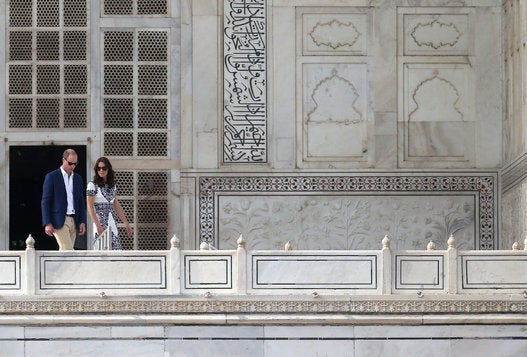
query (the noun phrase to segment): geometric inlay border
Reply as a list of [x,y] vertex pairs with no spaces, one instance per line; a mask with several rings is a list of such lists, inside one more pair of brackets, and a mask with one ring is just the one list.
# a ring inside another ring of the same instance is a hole
[[497,197],[497,173],[487,173],[482,175],[470,174],[461,174],[409,175],[405,176],[380,174],[376,175],[352,176],[205,176],[199,177],[199,232],[200,242],[215,244],[216,235],[216,213],[215,204],[217,195],[225,192],[234,193],[239,192],[252,193],[278,192],[289,193],[333,193],[337,192],[348,193],[373,193],[406,192],[419,194],[428,193],[472,192],[476,198],[476,225],[479,235],[479,245],[475,249],[488,250],[497,249],[497,212],[498,208]]

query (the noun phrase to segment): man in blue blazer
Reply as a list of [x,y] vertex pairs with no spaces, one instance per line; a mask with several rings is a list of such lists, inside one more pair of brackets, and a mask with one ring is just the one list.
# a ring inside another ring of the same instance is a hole
[[59,250],[73,250],[76,234],[77,226],[79,230],[79,235],[84,235],[86,231],[86,206],[84,192],[84,184],[80,175],[73,172],[78,163],[78,157],[76,152],[72,149],[68,149],[64,151],[62,159],[62,165],[57,169],[48,173],[45,177],[41,202],[42,220],[46,235],[55,237],[59,246]]

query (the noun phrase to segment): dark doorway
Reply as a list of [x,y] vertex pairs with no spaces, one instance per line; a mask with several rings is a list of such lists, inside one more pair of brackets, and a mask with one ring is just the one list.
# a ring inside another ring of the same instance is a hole
[[[46,235],[42,226],[41,207],[42,188],[45,175],[49,172],[59,167],[62,163],[61,157],[65,149],[72,148],[77,152],[79,163],[75,172],[82,176],[84,184],[86,181],[86,170],[88,166],[86,162],[86,146],[60,146],[50,145],[46,146],[9,146],[9,153],[9,218],[9,250],[24,250],[26,246],[25,241],[30,233],[35,240],[35,249],[42,250],[59,250],[55,239]],[[77,237],[75,244],[75,249],[86,249],[86,235]]]

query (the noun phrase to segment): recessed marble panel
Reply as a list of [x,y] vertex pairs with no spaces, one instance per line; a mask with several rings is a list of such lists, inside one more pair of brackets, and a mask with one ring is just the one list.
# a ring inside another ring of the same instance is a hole
[[166,256],[131,256],[114,254],[109,256],[92,255],[74,256],[48,256],[44,255],[40,257],[40,290],[49,290],[98,289],[126,290],[143,289],[166,289],[167,285],[166,278]]
[[7,257],[3,256],[5,257],[0,257],[0,290],[17,290],[21,289],[20,277],[21,269],[21,257]]
[[316,256],[302,255],[252,255],[252,289],[312,289],[316,288],[323,289],[377,289],[377,268],[378,255],[328,255],[322,253]]
[[368,63],[329,64],[307,63],[303,65],[303,98],[302,103],[303,107],[302,132],[297,134],[303,138],[303,159],[309,161],[326,160],[341,160],[345,158],[355,160],[364,160],[368,150],[367,145],[370,134],[372,106],[368,81]]
[[395,290],[442,290],[444,287],[444,257],[440,255],[396,255],[394,271],[395,277]]
[[474,159],[474,142],[475,132],[474,119],[471,111],[473,94],[473,86],[468,83],[471,76],[467,65],[461,64],[414,64],[406,63],[404,67],[404,99],[401,119],[405,124],[398,136],[404,146],[403,150],[404,155],[403,162],[418,161],[462,162],[471,163]]
[[525,273],[527,270],[527,254],[508,255],[504,254],[491,256],[481,255],[462,255],[460,260],[462,279],[462,289],[527,289],[527,276]]
[[184,259],[185,265],[185,289],[201,289],[206,288],[211,289],[216,288],[232,288],[232,256],[215,254],[216,255],[185,255]]

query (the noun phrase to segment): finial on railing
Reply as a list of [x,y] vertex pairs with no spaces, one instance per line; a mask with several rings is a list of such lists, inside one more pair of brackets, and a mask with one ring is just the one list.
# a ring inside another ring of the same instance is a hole
[[292,251],[293,249],[292,243],[289,240],[285,245],[285,250],[288,251]]
[[237,245],[239,249],[242,249],[246,247],[246,241],[242,234],[240,234],[239,238],[237,240]]
[[175,233],[170,240],[171,248],[172,249],[179,249],[180,247],[180,241],[178,237],[177,237]]
[[209,244],[206,242],[201,242],[200,246],[200,250],[210,250]]
[[33,249],[34,249],[35,243],[35,241],[31,234],[29,234],[25,242],[26,242],[26,250]]
[[512,245],[512,250],[515,251],[519,251],[520,249],[520,244],[518,242],[514,242]]
[[454,238],[453,234],[451,234],[447,241],[448,247],[448,249],[452,249],[456,248],[457,243],[456,242],[455,238]]
[[434,242],[431,239],[427,245],[427,250],[430,251],[436,250],[436,246]]
[[383,251],[385,249],[389,249],[390,247],[390,240],[388,236],[386,234],[382,240],[382,247]]

